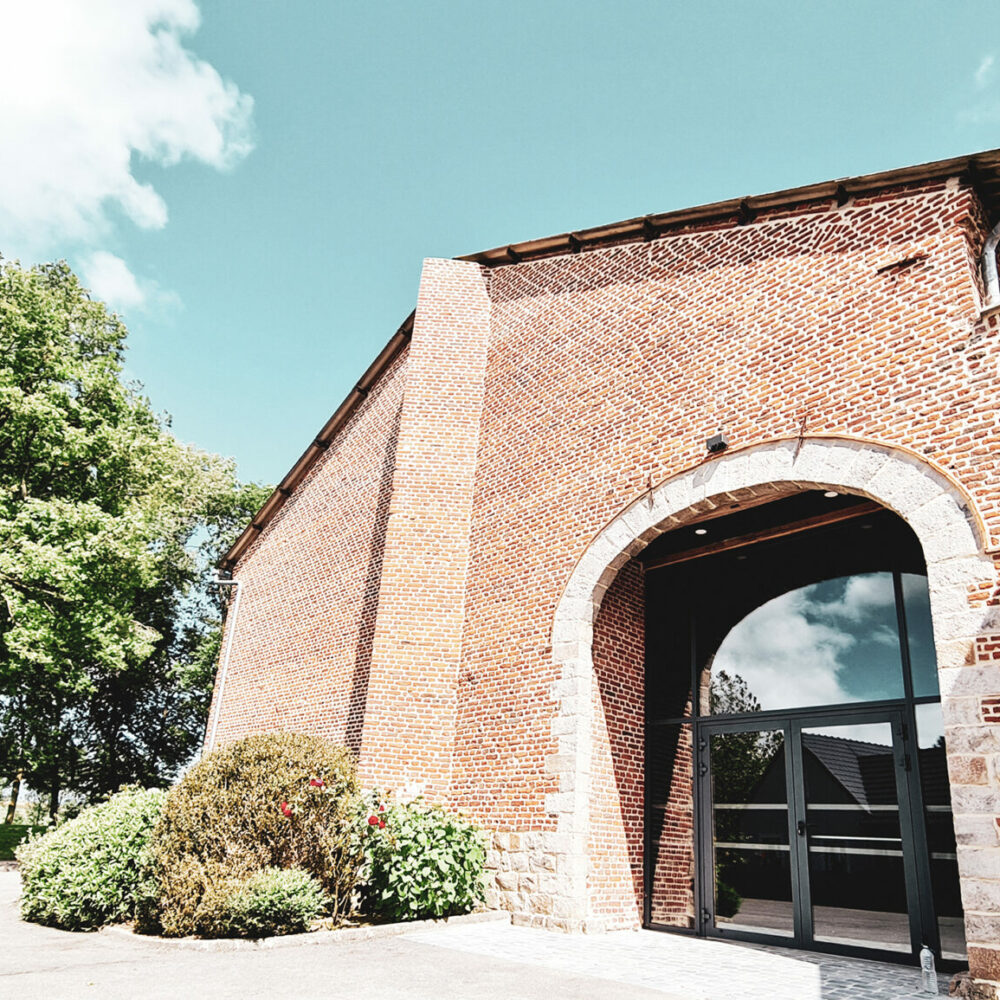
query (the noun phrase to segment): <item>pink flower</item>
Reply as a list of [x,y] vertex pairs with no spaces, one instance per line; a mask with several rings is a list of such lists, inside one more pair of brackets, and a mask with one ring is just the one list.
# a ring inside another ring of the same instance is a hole
[[316,778],[310,778],[310,786],[320,788],[324,787],[325,782],[324,784],[323,780]]
[[292,807],[288,803],[287,801],[282,801],[279,808],[283,815],[287,817],[291,817],[293,813]]

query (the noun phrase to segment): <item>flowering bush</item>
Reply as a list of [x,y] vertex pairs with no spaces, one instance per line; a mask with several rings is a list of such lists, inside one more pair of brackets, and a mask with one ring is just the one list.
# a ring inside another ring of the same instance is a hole
[[406,804],[382,798],[376,791],[368,800],[363,829],[364,860],[359,879],[361,909],[371,916],[399,920],[446,916],[471,911],[484,897],[485,844],[482,833],[464,818],[418,799]]
[[349,910],[361,857],[361,839],[357,827],[357,778],[351,752],[320,738],[296,734],[269,734],[245,738],[208,754],[169,794],[163,816],[153,835],[159,902],[143,919],[144,929],[160,929],[170,937],[202,932],[214,922],[219,898],[230,895],[251,877],[268,868],[301,869],[315,878],[326,896],[329,912],[336,918]]
[[86,808],[75,818],[19,846],[16,851],[22,879],[21,915],[23,919],[72,930],[84,930],[131,918],[145,896],[153,892],[148,842],[163,809],[166,792],[131,788],[120,791],[107,802]]

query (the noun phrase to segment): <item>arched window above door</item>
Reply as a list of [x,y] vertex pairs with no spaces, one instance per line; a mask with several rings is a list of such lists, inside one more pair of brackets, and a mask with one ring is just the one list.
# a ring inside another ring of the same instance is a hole
[[730,628],[703,668],[709,672],[708,704],[702,706],[703,714],[735,714],[779,709],[821,707],[901,699],[907,695],[906,669],[909,665],[913,693],[918,697],[938,694],[926,577],[920,574],[883,571],[840,576],[793,588],[760,603]]

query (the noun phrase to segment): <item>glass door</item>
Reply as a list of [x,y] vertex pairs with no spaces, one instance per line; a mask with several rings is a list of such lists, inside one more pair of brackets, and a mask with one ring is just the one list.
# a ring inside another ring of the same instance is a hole
[[911,813],[911,751],[902,708],[874,711],[797,714],[786,719],[712,723],[699,727],[701,926],[703,932],[822,949],[915,955],[924,941],[936,947],[936,928],[927,928],[927,901],[918,887],[925,881],[914,819]]
[[719,935],[772,936],[794,940],[798,938],[794,885],[796,876],[790,813],[791,791],[787,723],[763,728],[754,724],[706,727],[702,740],[702,773],[708,793],[702,805],[703,895],[706,901],[702,911],[705,932]]
[[920,914],[906,775],[908,755],[903,745],[904,730],[900,712],[793,723],[793,743],[798,891],[804,940],[814,943],[910,954],[920,945]]

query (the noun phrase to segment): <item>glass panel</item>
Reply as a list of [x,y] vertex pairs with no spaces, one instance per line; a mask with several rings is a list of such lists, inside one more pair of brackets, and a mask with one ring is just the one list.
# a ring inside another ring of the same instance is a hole
[[675,579],[670,574],[652,573],[646,579],[646,606],[645,655],[646,669],[645,692],[646,718],[652,720],[669,720],[690,717],[692,713],[692,675],[691,642],[692,613],[690,608],[691,586],[679,592]]
[[647,733],[647,781],[649,836],[648,883],[650,922],[673,927],[693,928],[695,915],[694,896],[694,876],[695,868],[693,835],[694,821],[692,727],[686,724],[650,727]]
[[818,941],[904,952],[911,952],[909,921],[891,725],[887,723],[840,726],[803,730],[801,740],[806,803],[806,838],[813,921],[813,937]]
[[901,577],[913,690],[916,697],[939,695],[937,667],[927,580],[926,576],[903,573]]
[[711,664],[710,713],[716,714],[876,701],[903,697],[904,692],[893,581],[890,573],[869,573],[827,580],[790,591],[756,608],[725,636]]
[[963,911],[959,888],[956,841],[951,809],[949,782],[947,772],[942,710],[939,703],[915,706],[921,782],[926,818],[926,833],[930,856],[931,882],[943,957],[964,961],[966,952]]
[[786,783],[785,741],[782,730],[757,731],[717,734],[711,737],[712,815],[715,926],[719,929],[761,932],[791,937],[794,932]]

